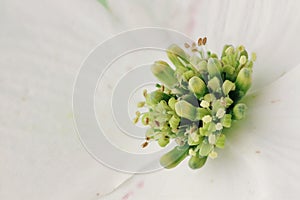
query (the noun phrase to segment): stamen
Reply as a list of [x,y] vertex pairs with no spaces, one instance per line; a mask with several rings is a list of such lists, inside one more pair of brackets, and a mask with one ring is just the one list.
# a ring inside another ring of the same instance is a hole
[[185,48],[190,48],[190,45],[188,43],[184,43]]
[[212,117],[209,115],[207,115],[203,117],[202,120],[204,123],[208,123],[212,121]]
[[204,108],[208,108],[210,106],[209,102],[208,102],[204,100],[202,100],[200,104],[200,106]]
[[219,108],[216,114],[216,118],[217,116],[219,119],[223,118],[223,117],[225,114],[226,113],[224,109],[223,108]]
[[202,38],[199,38],[198,41],[198,46],[202,46]]
[[221,123],[217,123],[216,126],[216,130],[220,131],[221,130],[223,129],[223,125]]

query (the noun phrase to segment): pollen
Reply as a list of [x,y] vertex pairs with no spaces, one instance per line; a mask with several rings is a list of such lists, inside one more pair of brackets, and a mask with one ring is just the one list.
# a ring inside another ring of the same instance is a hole
[[222,108],[218,109],[218,110],[216,114],[216,117],[220,119],[223,118],[226,112],[225,111],[223,108]]
[[204,123],[208,123],[212,121],[212,117],[209,115],[207,115],[203,117],[202,120]]

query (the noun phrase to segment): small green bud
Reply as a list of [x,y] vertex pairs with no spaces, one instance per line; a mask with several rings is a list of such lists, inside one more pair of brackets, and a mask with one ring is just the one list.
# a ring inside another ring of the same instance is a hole
[[213,78],[210,80],[209,80],[207,85],[210,91],[211,90],[212,92],[216,92],[220,90],[220,82],[219,78],[215,77]]
[[194,71],[190,70],[183,73],[183,78],[187,81],[189,81],[191,77],[192,78],[195,74]]
[[139,117],[137,115],[133,120],[134,125],[135,124],[138,123]]
[[174,115],[170,118],[169,122],[170,126],[174,131],[175,128],[176,130],[180,122],[180,118]]
[[159,146],[164,147],[168,144],[170,140],[169,139],[168,137],[163,136],[159,138],[158,141]]
[[173,88],[178,82],[178,81],[175,75],[175,71],[168,65],[169,64],[163,61],[157,61],[151,66],[151,70],[153,74],[157,77],[160,82],[161,82],[169,88]]
[[192,77],[189,81],[189,88],[197,97],[198,98],[202,97],[206,92],[206,85],[204,81],[200,78],[196,76]]
[[224,148],[225,146],[226,136],[223,134],[222,134],[217,138],[216,145],[215,143],[216,147],[220,148]]
[[142,102],[138,102],[137,107],[140,108],[144,107],[145,103],[144,101]]
[[197,119],[197,111],[196,107],[195,107],[191,104],[183,100],[179,101],[175,104],[175,110],[178,116],[185,118],[192,121],[196,121]]
[[247,106],[243,103],[239,103],[235,105],[233,109],[233,115],[234,119],[235,119],[239,120],[244,118],[246,114]]
[[240,65],[244,65],[247,61],[247,60],[246,56],[242,55],[244,56],[241,56],[239,61]]
[[165,168],[169,169],[177,166],[180,162],[186,158],[188,154],[189,146],[187,145],[183,146],[178,146],[176,147],[172,150],[164,155],[160,158],[160,164]]
[[225,51],[225,54],[228,55],[233,54],[234,53],[234,49],[233,46],[229,46]]
[[257,59],[256,53],[253,52],[251,56],[251,59],[253,62],[256,61],[256,57]]
[[215,59],[211,58],[209,58],[207,66],[208,71],[210,78],[212,78],[216,76],[220,77],[219,76],[221,75],[216,63]]
[[177,68],[182,69],[186,66],[181,62],[184,61],[186,63],[188,63],[188,57],[184,51],[184,50],[179,47],[178,45],[174,44],[172,44],[167,50],[167,55],[168,57],[175,66]]
[[222,89],[225,96],[229,94],[229,92],[235,90],[235,84],[232,82],[228,80],[225,80],[222,86]]
[[207,70],[207,62],[204,60],[203,60],[199,62],[198,65],[195,66],[196,69],[200,72],[206,72]]
[[207,136],[212,133],[208,131],[208,129],[210,125],[210,124],[207,123],[203,125],[204,126],[199,128],[199,132],[201,136]]
[[211,102],[216,99],[214,95],[210,93],[208,95],[207,93],[204,97],[204,100],[210,103]]
[[161,91],[157,91],[159,90],[152,92],[146,96],[146,104],[152,106],[157,104],[162,100],[168,101],[170,97],[170,96]]
[[226,105],[225,107],[228,108],[233,102],[233,101],[230,97],[226,97],[224,98]]
[[246,68],[242,68],[238,74],[238,75],[235,82],[236,87],[236,91],[239,92],[239,93],[236,100],[238,100],[242,98],[246,93],[250,87],[252,82],[252,74],[251,69]]
[[213,58],[214,62],[214,63],[219,71],[220,74],[223,70],[222,69],[222,65],[218,58]]
[[188,164],[190,165],[188,166],[192,169],[198,169],[204,166],[205,162],[206,164],[207,157],[200,157],[197,153],[196,155],[191,157]]
[[238,46],[237,50],[238,48],[238,51],[242,52],[246,49],[245,48],[243,45],[239,45],[241,46]]
[[225,52],[228,48],[229,47],[232,45],[224,45],[222,52],[221,58],[222,58],[227,55],[226,54]]
[[213,150],[214,146],[212,144],[206,143],[203,142],[201,145],[199,152],[200,156],[208,156],[209,153]]
[[226,78],[232,80],[236,79],[235,78],[235,68],[230,65],[228,65],[228,64],[223,67],[223,72],[227,73],[226,74]]
[[223,127],[228,128],[232,127],[231,126],[231,120],[232,122],[231,118],[232,118],[231,114],[225,114],[225,115],[222,119],[221,124],[222,122]]
[[178,101],[173,97],[169,99],[168,103],[169,107],[173,110],[175,110],[175,103]]
[[203,117],[210,114],[210,112],[205,108],[197,108],[197,118],[196,116],[197,120],[199,120],[203,118]]

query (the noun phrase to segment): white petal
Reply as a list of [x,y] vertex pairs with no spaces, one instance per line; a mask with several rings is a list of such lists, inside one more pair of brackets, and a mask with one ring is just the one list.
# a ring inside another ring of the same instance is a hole
[[[220,52],[223,44],[231,43],[235,45],[244,44],[246,48],[257,53],[257,61],[255,65],[254,76],[254,90],[272,82],[288,71],[300,61],[298,54],[300,50],[300,39],[298,35],[300,31],[299,1],[245,1],[186,1],[182,2],[171,0],[167,1],[149,1],[152,3],[145,1],[127,0],[126,3],[115,0],[111,0],[110,3],[113,14],[119,17],[122,24],[127,28],[132,28],[148,26],[158,26],[170,28],[180,31],[196,39],[201,36],[208,36],[208,48],[214,51]],[[266,71],[268,74],[267,78],[265,75]]]
[[298,87],[300,72],[300,64],[299,66],[273,84],[248,97],[248,114],[246,119],[232,127],[227,142],[226,148],[220,152],[219,157],[214,160],[209,160],[204,168],[194,171],[188,169],[186,160],[178,167],[172,170],[163,170],[155,173],[144,175],[137,175],[113,193],[102,199],[106,200],[122,198],[130,195],[130,199],[179,199],[265,199],[272,200],[293,199],[298,199],[300,194],[298,186],[300,175],[298,168],[300,164],[300,149],[299,145],[300,137],[299,131],[300,115],[300,95]]

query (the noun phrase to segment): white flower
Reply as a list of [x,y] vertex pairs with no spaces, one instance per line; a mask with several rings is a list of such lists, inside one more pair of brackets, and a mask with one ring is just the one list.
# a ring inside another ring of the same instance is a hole
[[[298,55],[300,50],[298,33],[299,35],[300,21],[298,11],[300,3],[296,1],[285,3],[258,1],[230,1],[230,3],[218,1],[205,1],[199,4],[195,0],[189,4],[185,2],[178,4],[169,1],[164,8],[170,5],[172,9],[164,9],[160,7],[165,12],[157,12],[161,16],[175,16],[164,22],[162,17],[161,22],[168,26],[184,32],[195,37],[206,33],[209,38],[208,46],[212,49],[218,49],[225,43],[245,44],[249,49],[257,53],[258,60],[254,67],[253,84],[246,99],[248,108],[246,119],[238,123],[230,129],[230,133],[227,139],[228,143],[221,155],[222,159],[216,159],[212,165],[201,169],[201,173],[191,173],[184,164],[172,170],[171,173],[164,170],[151,174],[136,176],[111,196],[122,197],[123,191],[130,190],[139,179],[147,182],[143,196],[151,195],[152,191],[163,189],[163,195],[156,195],[157,199],[162,196],[166,199],[183,196],[187,199],[200,198],[209,198],[213,193],[215,199],[239,199],[241,194],[245,194],[245,198],[252,199],[281,199],[287,194],[291,199],[300,195],[298,191],[298,184],[300,157],[298,126],[300,119],[300,97],[298,85],[300,74],[300,66],[289,72],[293,68],[299,63],[300,59]],[[134,16],[127,20],[131,25],[144,24],[143,20]],[[150,21],[151,17],[142,12],[143,17]],[[236,185],[233,190],[223,185]],[[284,180],[288,180],[290,184],[288,188]],[[118,16],[127,16],[127,14],[117,13]],[[163,177],[168,183],[160,181]],[[192,188],[190,183],[198,186]],[[272,181],[275,176],[278,182]],[[148,10],[149,6],[145,6],[144,10]],[[210,157],[214,157],[214,153],[210,153]],[[221,189],[221,191],[216,192],[216,188]],[[139,8],[144,7],[139,3]]]

